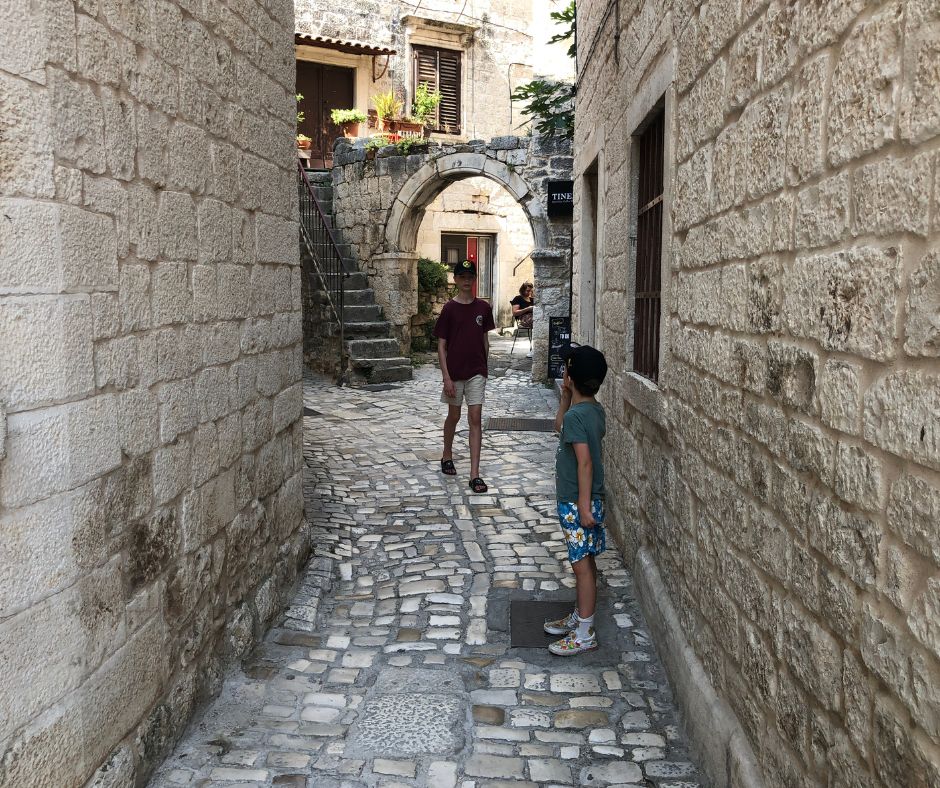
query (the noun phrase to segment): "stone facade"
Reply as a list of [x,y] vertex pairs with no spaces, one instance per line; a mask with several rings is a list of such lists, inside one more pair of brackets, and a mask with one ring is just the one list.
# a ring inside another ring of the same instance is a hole
[[[937,155],[940,130],[940,11],[925,0],[886,3],[737,0],[626,2],[615,18],[600,0],[579,3],[579,78],[576,134],[575,281],[588,280],[585,237],[600,239],[597,339],[612,365],[602,396],[608,412],[606,459],[616,534],[642,577],[658,574],[668,595],[646,598],[650,619],[674,620],[718,699],[709,711],[731,710],[726,729],[687,700],[687,716],[717,784],[754,785],[739,774],[762,772],[768,786],[923,786],[940,784],[940,640],[937,627],[940,580],[940,287]],[[638,154],[634,135],[660,101],[666,117],[660,378],[657,386],[631,372],[633,365],[635,203]],[[585,205],[588,181],[596,176],[601,198],[597,223]]]
[[[393,48],[397,52],[386,61],[380,56],[374,68],[371,57],[339,54],[326,49],[308,46],[297,47],[300,58],[349,67],[357,70],[355,105],[364,112],[373,107],[371,97],[393,89],[411,106],[411,45],[419,44],[463,51],[461,124],[460,135],[434,135],[443,142],[515,134],[526,120],[517,104],[510,105],[510,92],[536,75],[570,79],[574,64],[564,53],[565,44],[546,45],[545,40],[557,31],[548,29],[549,13],[562,7],[561,0],[509,0],[505,2],[478,0],[457,4],[448,0],[430,0],[421,3],[362,0],[344,5],[324,0],[295,0],[297,30],[304,34],[364,42],[374,46]],[[540,20],[533,30],[533,19]]]
[[0,786],[138,785],[185,726],[194,705],[219,689],[223,667],[246,652],[273,618],[307,550],[301,496],[301,291],[296,222],[293,14],[290,2],[209,3],[65,0],[39,3],[13,0],[0,7],[0,635]]
[[503,187],[525,212],[534,237],[533,272],[538,302],[535,313],[533,378],[540,380],[547,376],[548,317],[568,314],[571,228],[570,219],[548,220],[546,205],[548,179],[569,179],[572,160],[568,140],[534,137],[501,137],[459,145],[430,145],[428,152],[400,155],[395,145],[380,149],[372,160],[360,141],[354,146],[340,142],[335,149],[333,174],[335,223],[342,242],[349,246],[361,270],[367,274],[386,317],[392,324],[404,350],[410,345],[411,317],[417,313],[417,240],[426,207],[451,184],[468,178],[485,177]]

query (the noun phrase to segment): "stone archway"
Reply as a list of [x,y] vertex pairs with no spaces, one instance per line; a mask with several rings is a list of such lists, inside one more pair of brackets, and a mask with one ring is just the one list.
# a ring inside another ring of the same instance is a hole
[[548,316],[567,314],[570,262],[571,219],[549,219],[546,206],[548,180],[570,178],[571,168],[570,144],[565,141],[538,137],[501,137],[464,145],[431,145],[427,153],[399,155],[396,147],[383,148],[374,160],[367,160],[364,148],[340,144],[334,154],[334,209],[338,230],[369,277],[377,298],[403,347],[410,343],[410,320],[417,310],[417,235],[426,207],[446,188],[461,179],[482,176],[500,185],[516,200],[530,223],[535,246],[532,255],[538,303],[533,341],[533,379],[544,379],[547,374],[548,338]]

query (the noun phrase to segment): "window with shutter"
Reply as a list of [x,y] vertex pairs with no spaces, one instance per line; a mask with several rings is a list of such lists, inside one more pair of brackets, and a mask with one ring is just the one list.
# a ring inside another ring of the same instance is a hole
[[431,129],[436,132],[460,134],[461,106],[461,63],[462,53],[458,51],[421,46],[413,46],[413,69],[412,96],[420,83],[427,83],[431,90],[440,90],[441,99],[432,121]]

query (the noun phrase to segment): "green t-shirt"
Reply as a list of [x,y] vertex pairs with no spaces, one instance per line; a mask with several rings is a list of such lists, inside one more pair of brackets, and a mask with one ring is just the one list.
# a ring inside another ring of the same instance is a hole
[[577,503],[579,494],[577,470],[578,466],[572,443],[585,443],[589,447],[593,468],[591,499],[604,498],[604,470],[601,454],[601,443],[606,431],[606,418],[604,409],[598,402],[582,402],[571,407],[564,416],[556,456],[556,500]]

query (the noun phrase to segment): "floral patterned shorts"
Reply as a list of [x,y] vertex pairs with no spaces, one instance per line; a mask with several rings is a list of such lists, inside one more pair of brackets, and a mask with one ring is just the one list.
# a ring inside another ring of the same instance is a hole
[[559,501],[556,506],[568,550],[569,561],[573,564],[589,555],[598,555],[606,549],[606,531],[603,525],[605,515],[603,503],[600,499],[593,499],[592,504],[592,513],[596,523],[595,527],[584,529],[580,523],[580,518],[576,503]]

